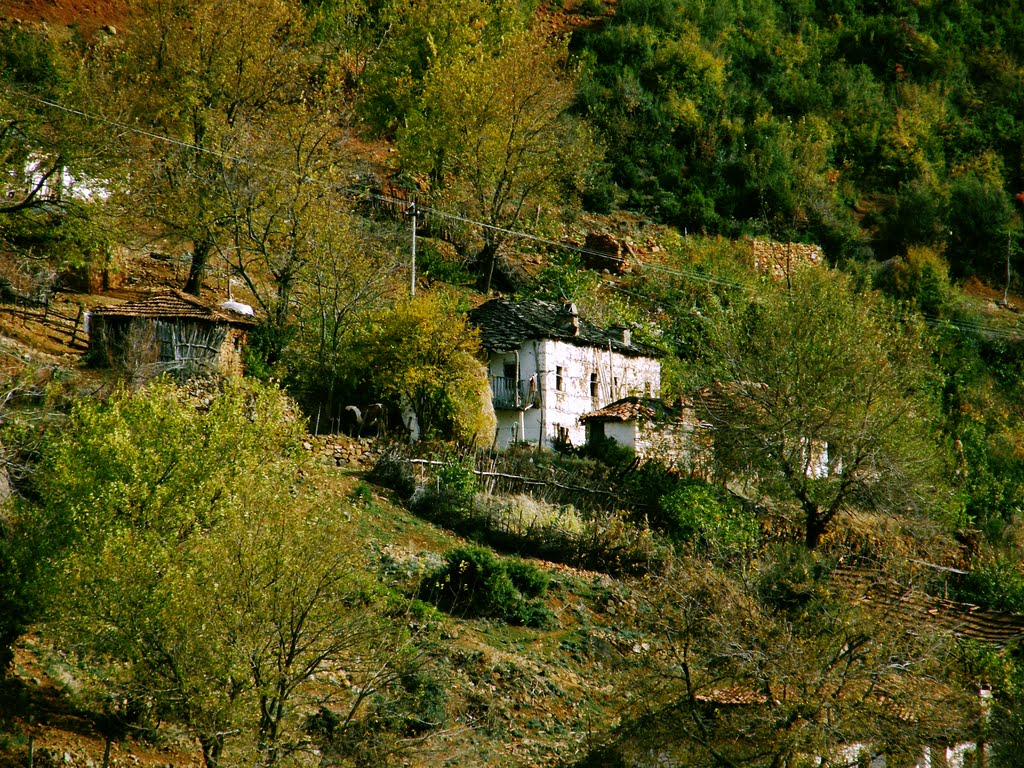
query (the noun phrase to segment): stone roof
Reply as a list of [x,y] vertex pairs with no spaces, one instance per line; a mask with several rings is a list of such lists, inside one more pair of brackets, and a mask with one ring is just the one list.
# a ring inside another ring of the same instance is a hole
[[624,341],[622,331],[602,328],[579,317],[573,306],[537,299],[520,301],[498,298],[486,302],[469,313],[469,318],[480,330],[482,344],[486,349],[496,352],[509,352],[519,349],[525,342],[533,340],[557,340],[575,345],[611,349],[620,354],[633,357],[660,357],[664,354],[655,347],[637,342]]
[[679,400],[669,404],[658,398],[630,396],[616,401],[597,410],[585,414],[580,417],[580,422],[624,422],[641,420],[648,421],[654,420],[665,421],[672,421],[682,417],[686,406],[684,402]]
[[145,298],[114,306],[96,308],[91,314],[100,317],[148,318],[161,319],[179,319],[183,318],[245,326],[252,326],[257,321],[252,317],[211,307],[196,297],[178,290],[172,290],[153,294]]
[[935,629],[948,631],[957,637],[1004,647],[1024,641],[1024,615],[990,610],[974,605],[933,596],[916,589],[902,587],[894,582],[883,579],[870,570],[851,567],[837,569],[833,579],[847,591],[868,603],[887,607],[899,615],[911,626],[927,625]]

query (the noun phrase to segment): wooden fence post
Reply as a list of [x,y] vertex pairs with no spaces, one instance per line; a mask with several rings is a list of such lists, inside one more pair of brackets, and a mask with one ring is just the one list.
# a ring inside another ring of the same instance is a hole
[[70,346],[74,346],[76,342],[78,327],[84,313],[84,308],[82,304],[78,304],[78,312],[74,322],[71,338]]

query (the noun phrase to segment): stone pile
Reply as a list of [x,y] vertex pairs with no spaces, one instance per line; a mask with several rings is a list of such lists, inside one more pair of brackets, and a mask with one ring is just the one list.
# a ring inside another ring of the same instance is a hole
[[752,240],[752,259],[753,265],[756,270],[767,272],[774,279],[782,281],[795,269],[810,266],[821,266],[825,264],[823,252],[819,246],[799,243],[783,243],[772,241]]
[[312,452],[323,461],[334,466],[367,469],[371,468],[383,452],[384,448],[380,441],[374,438],[353,438],[338,434],[309,437],[303,442],[303,449]]

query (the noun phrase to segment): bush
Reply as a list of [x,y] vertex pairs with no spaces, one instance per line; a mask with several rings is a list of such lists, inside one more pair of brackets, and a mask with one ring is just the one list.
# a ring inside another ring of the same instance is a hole
[[278,325],[264,321],[250,331],[244,350],[244,367],[247,375],[262,381],[268,381],[272,378],[281,374],[282,353],[295,336],[293,328],[283,328]]
[[906,255],[895,259],[884,269],[880,271],[875,284],[898,299],[912,301],[923,313],[937,315],[948,302],[952,293],[947,264],[943,258],[930,247],[910,247]]
[[978,605],[993,610],[1016,613],[1024,612],[1024,573],[1019,562],[1015,562],[1003,557],[997,557],[975,564],[971,571],[952,585],[952,598]]
[[428,519],[438,519],[449,522],[467,519],[472,514],[473,500],[480,489],[475,473],[468,462],[449,456],[444,459],[440,467],[435,470],[432,480],[417,493],[412,500],[411,507],[415,513]]
[[608,437],[596,437],[588,440],[578,451],[578,455],[585,458],[590,458],[612,467],[621,467],[629,464],[636,458],[633,450]]
[[800,615],[813,610],[815,605],[823,605],[827,600],[824,584],[826,574],[831,571],[803,546],[795,545],[778,546],[759,575],[758,596],[770,609],[793,615]]
[[367,477],[368,480],[376,484],[394,491],[404,500],[409,500],[416,491],[416,484],[411,463],[406,459],[393,452],[389,452],[382,455],[377,461]]
[[652,521],[658,520],[661,514],[660,499],[671,493],[684,482],[679,476],[658,462],[650,461],[642,464],[627,476],[621,485],[621,492],[627,501],[628,507]]
[[508,623],[536,627],[550,626],[554,616],[540,602],[526,600],[519,584],[538,598],[547,590],[547,577],[534,567],[522,562],[515,563],[510,574],[508,565],[500,561],[490,551],[480,548],[457,548],[446,553],[444,566],[421,581],[419,596],[451,614],[466,617],[488,617],[501,619]]
[[525,596],[531,598],[537,598],[542,597],[546,594],[550,581],[549,575],[532,564],[522,561],[511,561],[505,564],[505,568],[514,586]]
[[659,500],[660,516],[653,522],[675,541],[679,543],[686,543],[701,553],[731,556],[750,551],[757,545],[759,536],[757,523],[753,515],[735,505],[727,503],[721,498],[721,492],[711,485],[697,481],[690,481]]

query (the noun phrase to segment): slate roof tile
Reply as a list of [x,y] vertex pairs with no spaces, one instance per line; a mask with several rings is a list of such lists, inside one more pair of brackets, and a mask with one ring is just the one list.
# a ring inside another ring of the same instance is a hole
[[470,321],[480,329],[482,344],[486,349],[497,352],[509,352],[519,349],[526,341],[547,339],[561,341],[575,345],[607,349],[610,345],[613,351],[632,357],[663,357],[662,351],[652,346],[637,342],[624,343],[621,332],[603,328],[578,317],[575,331],[571,312],[566,305],[538,299],[520,301],[498,298],[486,302],[469,313]]

